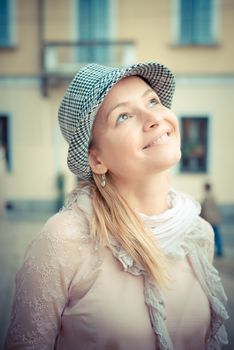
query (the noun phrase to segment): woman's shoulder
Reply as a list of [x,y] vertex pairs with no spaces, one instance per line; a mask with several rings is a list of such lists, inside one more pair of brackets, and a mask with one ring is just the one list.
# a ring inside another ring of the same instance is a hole
[[29,244],[26,250],[25,259],[30,256],[44,256],[51,257],[55,255],[60,256],[64,256],[68,254],[72,254],[76,255],[87,249],[91,244],[89,228],[89,223],[85,215],[81,210],[69,209],[64,209],[49,218],[35,237]]
[[81,210],[77,209],[78,210],[72,209],[62,209],[61,211],[55,214],[49,218],[42,228],[41,235],[45,235],[49,238],[55,238],[67,240],[75,240],[79,239],[84,238],[89,234],[89,222],[85,214]]
[[70,195],[64,207],[60,211],[49,218],[45,224],[42,230],[42,234],[47,235],[51,238],[58,238],[68,240],[84,239],[88,237],[90,228],[90,222],[92,214],[92,209],[91,200],[89,192],[87,188],[81,190],[74,190]]

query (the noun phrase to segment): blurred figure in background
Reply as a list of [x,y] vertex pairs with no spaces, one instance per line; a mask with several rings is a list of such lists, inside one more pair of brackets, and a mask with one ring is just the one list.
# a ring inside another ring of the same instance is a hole
[[223,247],[220,229],[221,218],[218,206],[215,198],[213,194],[212,187],[210,183],[205,183],[204,186],[204,198],[201,204],[202,208],[201,212],[201,216],[211,224],[213,228],[215,236],[215,248],[216,256],[221,257],[223,256]]

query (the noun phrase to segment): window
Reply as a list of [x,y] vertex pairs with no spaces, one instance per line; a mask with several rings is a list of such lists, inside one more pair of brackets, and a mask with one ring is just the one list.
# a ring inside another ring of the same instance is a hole
[[7,115],[1,114],[0,115],[0,144],[1,154],[0,156],[5,159],[6,167],[6,168],[9,172],[11,169],[11,161],[10,142],[10,136],[9,138],[10,133],[9,131],[10,127],[9,118]]
[[178,43],[184,45],[211,45],[216,43],[217,41],[216,33],[217,29],[217,20],[218,4],[218,0],[179,0],[179,6],[178,10],[179,14],[179,24]]
[[7,47],[12,45],[13,43],[13,15],[13,4],[14,0],[1,0],[0,3],[0,47]]
[[182,142],[181,146],[182,150],[182,157],[180,163],[180,171],[184,173],[203,173],[207,172],[208,145],[208,117],[181,117],[181,136]]
[[[110,7],[111,5],[109,0],[78,0],[78,35],[80,40],[84,40],[91,41],[95,42],[95,40],[107,40],[109,36],[110,26]],[[96,46],[92,46],[82,47],[78,53],[78,60],[84,63],[91,62],[95,62],[99,63],[108,64],[109,60],[110,51],[108,47],[104,45],[102,46]]]

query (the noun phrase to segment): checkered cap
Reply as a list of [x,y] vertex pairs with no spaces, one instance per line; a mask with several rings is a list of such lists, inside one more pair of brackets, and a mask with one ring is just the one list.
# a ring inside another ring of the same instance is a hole
[[145,79],[158,95],[163,105],[170,108],[175,87],[175,78],[168,68],[158,63],[153,62],[136,64],[123,68],[108,67],[96,64],[89,64],[85,66],[77,73],[67,89],[60,106],[58,114],[60,127],[63,135],[69,144],[68,155],[67,161],[69,169],[80,178],[85,180],[90,179],[92,175],[88,160],[88,150],[93,124],[98,110],[102,102],[109,91],[118,81],[125,77],[136,75]]

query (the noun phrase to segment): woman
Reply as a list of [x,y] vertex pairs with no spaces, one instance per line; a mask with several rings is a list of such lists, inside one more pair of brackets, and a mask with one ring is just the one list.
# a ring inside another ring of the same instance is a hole
[[172,73],[162,65],[157,63],[136,64],[124,69],[105,67],[94,64],[86,66],[76,75],[65,94],[59,110],[59,119],[61,130],[69,144],[68,165],[71,171],[80,178],[80,184],[70,197],[67,206],[47,222],[40,235],[29,247],[24,263],[17,276],[15,297],[10,325],[5,349],[103,349],[137,350],[170,349],[182,350],[219,349],[222,344],[227,342],[223,323],[227,316],[225,308],[226,298],[217,271],[212,267],[213,249],[213,234],[211,226],[199,217],[200,207],[193,199],[170,188],[168,180],[168,170],[180,160],[180,136],[177,118],[170,108],[175,85]]

